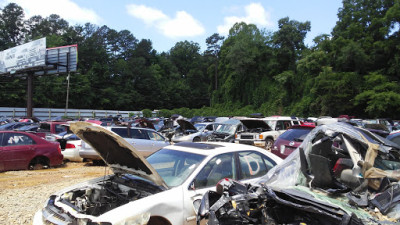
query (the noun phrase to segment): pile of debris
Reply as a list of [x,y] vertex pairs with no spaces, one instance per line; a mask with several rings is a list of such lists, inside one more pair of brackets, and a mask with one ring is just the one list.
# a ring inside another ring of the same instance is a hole
[[312,131],[303,142],[301,146],[280,164],[274,168],[255,185],[244,184],[228,179],[222,180],[217,186],[217,192],[210,191],[204,195],[198,214],[198,223],[204,218],[208,219],[208,225],[225,224],[377,224],[394,224],[400,220],[400,155],[400,146],[361,128],[357,128],[345,123],[336,123],[319,126]]

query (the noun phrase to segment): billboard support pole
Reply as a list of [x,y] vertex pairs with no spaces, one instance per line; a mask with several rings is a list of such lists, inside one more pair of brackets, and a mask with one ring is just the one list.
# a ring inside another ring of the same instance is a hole
[[27,75],[27,117],[32,117],[33,115],[33,80],[34,72],[28,72]]
[[67,67],[66,65],[67,73],[67,92],[66,101],[65,116],[67,117],[68,104],[69,98],[69,92],[70,78],[69,63],[69,53],[67,53]]

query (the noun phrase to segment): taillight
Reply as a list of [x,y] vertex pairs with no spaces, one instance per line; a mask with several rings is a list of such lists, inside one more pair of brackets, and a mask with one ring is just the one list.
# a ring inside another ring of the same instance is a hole
[[66,146],[66,148],[75,148],[75,145],[70,143],[67,143]]
[[238,137],[237,133],[236,135],[235,133],[235,139],[239,138]]

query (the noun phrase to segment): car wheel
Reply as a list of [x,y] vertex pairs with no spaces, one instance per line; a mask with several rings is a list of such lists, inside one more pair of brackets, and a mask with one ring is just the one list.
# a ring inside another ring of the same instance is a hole
[[267,138],[265,142],[266,142],[265,145],[265,149],[270,152],[271,152],[273,147],[274,141],[273,139],[269,138]]
[[201,142],[200,137],[195,137],[193,140],[193,142],[200,142],[200,140]]
[[166,219],[159,217],[151,217],[148,223],[146,224],[151,225],[171,225]]
[[28,169],[33,170],[45,169],[49,168],[49,161],[48,159],[43,157],[43,158],[41,157],[39,158],[34,158],[29,164]]

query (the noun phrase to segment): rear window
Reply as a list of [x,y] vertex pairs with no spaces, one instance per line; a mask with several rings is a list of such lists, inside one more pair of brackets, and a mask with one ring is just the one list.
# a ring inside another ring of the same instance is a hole
[[148,135],[147,134],[146,130],[135,129],[131,129],[131,132],[132,138],[137,139],[149,139]]
[[295,139],[301,139],[303,140],[307,134],[312,130],[310,129],[289,129],[278,137],[286,140],[293,141]]
[[128,129],[126,128],[112,128],[111,130],[116,133],[123,138],[129,138],[128,131]]

